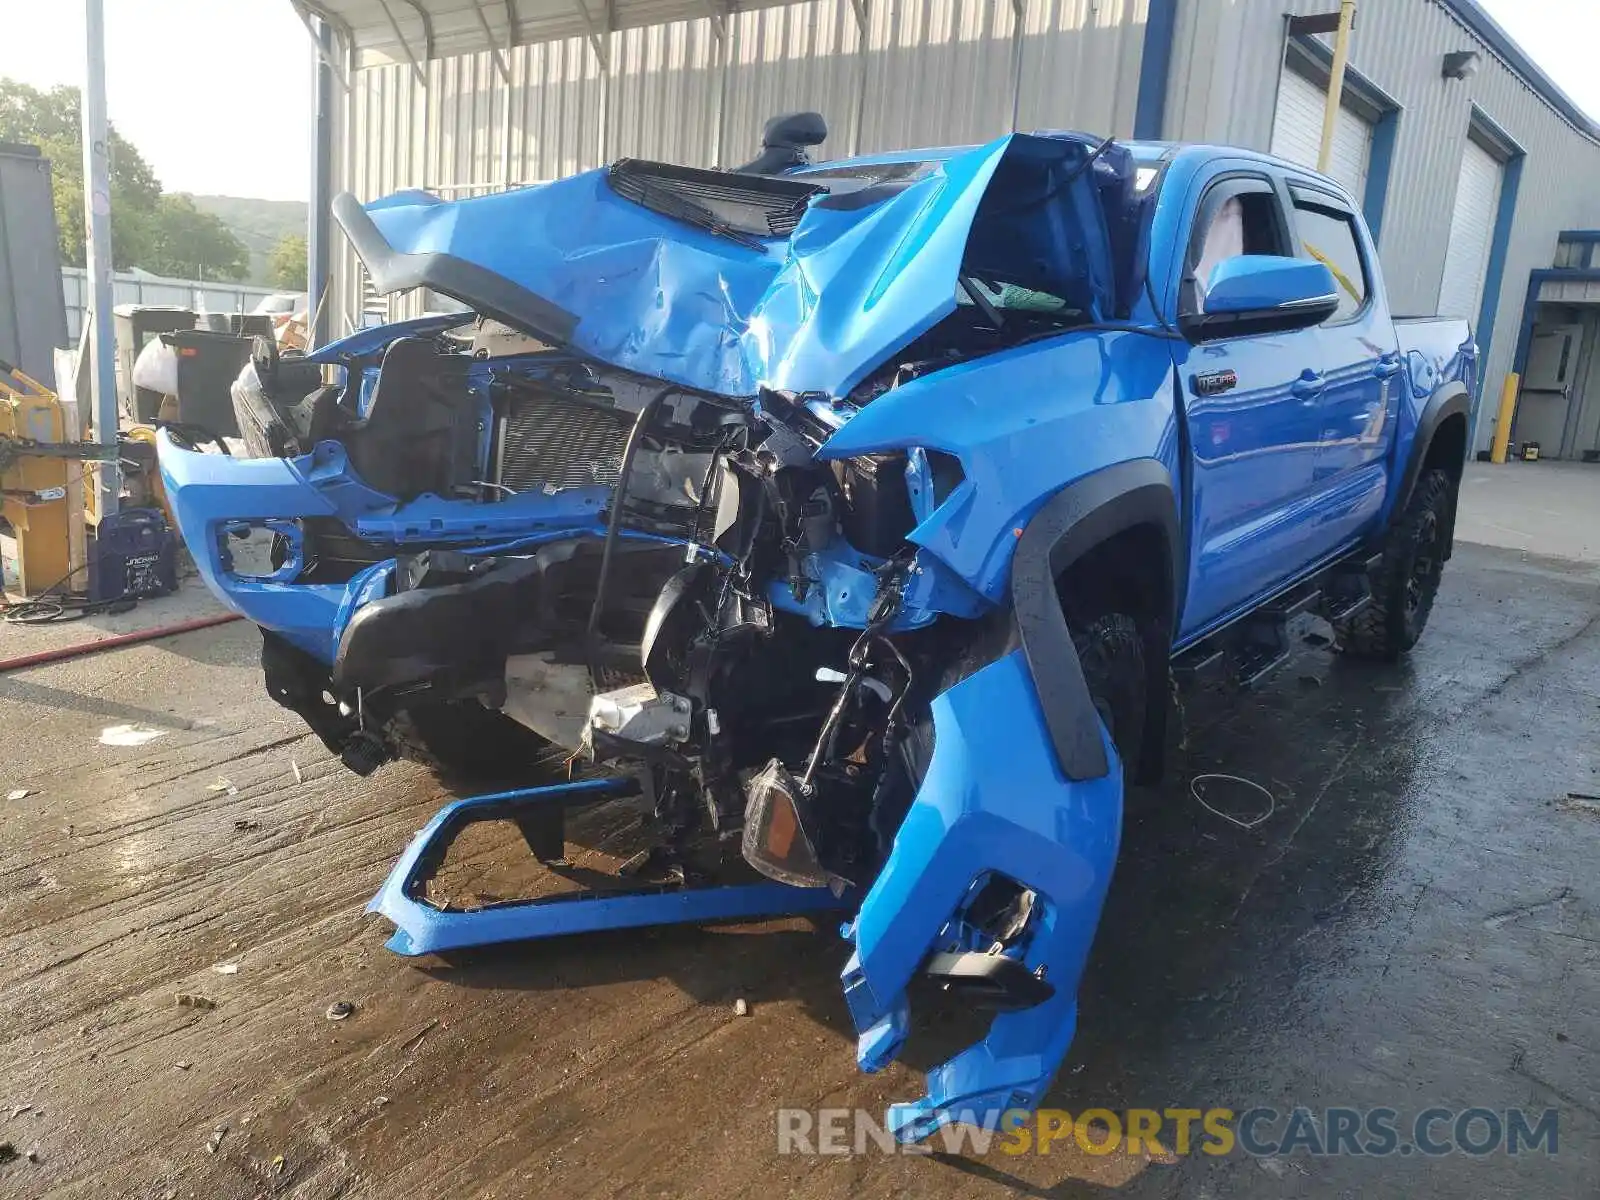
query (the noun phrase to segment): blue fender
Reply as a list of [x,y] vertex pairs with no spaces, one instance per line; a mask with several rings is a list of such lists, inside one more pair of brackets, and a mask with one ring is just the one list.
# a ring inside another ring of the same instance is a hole
[[1032,1008],[997,1015],[985,1039],[930,1072],[926,1097],[890,1108],[889,1125],[901,1140],[915,1141],[954,1119],[995,1128],[1005,1110],[1034,1108],[1044,1095],[1074,1036],[1077,1010],[1076,995],[1113,869],[1122,825],[1122,768],[1107,737],[1104,746],[1109,768],[1100,778],[1071,782],[1061,773],[1027,662],[1019,649],[1000,658],[941,694],[932,704],[935,748],[925,776],[895,839],[891,855],[847,931],[855,949],[841,977],[858,1036],[858,1062],[864,1070],[878,1071],[896,1056],[907,1034],[910,1017],[906,989],[931,951],[944,948],[952,916],[976,879],[992,872],[1005,876],[1038,893],[1033,931],[1020,947],[1026,966],[1054,986],[1054,996]]

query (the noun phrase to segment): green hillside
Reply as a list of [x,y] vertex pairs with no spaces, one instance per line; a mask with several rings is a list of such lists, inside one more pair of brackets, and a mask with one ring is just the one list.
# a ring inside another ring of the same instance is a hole
[[270,284],[267,263],[273,247],[287,234],[306,233],[307,205],[302,201],[282,201],[222,196],[194,195],[190,198],[199,209],[216,215],[249,250],[251,262],[249,282]]

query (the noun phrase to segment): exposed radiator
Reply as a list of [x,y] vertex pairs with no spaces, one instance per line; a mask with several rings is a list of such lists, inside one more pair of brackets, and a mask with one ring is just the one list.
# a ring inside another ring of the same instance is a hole
[[562,399],[526,393],[516,396],[499,423],[494,453],[495,473],[493,482],[517,492],[548,491],[597,485],[616,486],[632,416]]

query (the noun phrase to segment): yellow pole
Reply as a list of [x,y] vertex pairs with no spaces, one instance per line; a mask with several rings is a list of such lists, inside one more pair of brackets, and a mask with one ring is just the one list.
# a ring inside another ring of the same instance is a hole
[[1520,381],[1520,376],[1515,372],[1507,374],[1503,385],[1491,452],[1491,462],[1497,464],[1502,464],[1506,462]]
[[1337,117],[1341,104],[1344,79],[1348,59],[1349,43],[1356,10],[1356,0],[1341,0],[1338,29],[1336,34],[1317,165],[1318,172],[1326,174],[1329,169]]

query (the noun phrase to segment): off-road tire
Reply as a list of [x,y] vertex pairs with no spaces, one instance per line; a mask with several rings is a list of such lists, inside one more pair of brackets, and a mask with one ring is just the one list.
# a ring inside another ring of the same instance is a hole
[[549,781],[555,774],[555,763],[564,756],[553,744],[501,712],[485,707],[474,700],[420,703],[399,713],[383,727],[386,739],[400,757],[420,763],[446,779],[465,782],[486,781],[529,784]]
[[1071,631],[1090,697],[1110,734],[1125,771],[1134,773],[1140,766],[1147,722],[1148,676],[1145,660],[1145,640],[1132,616],[1111,612]]
[[1352,657],[1393,662],[1414,646],[1424,630],[1436,596],[1453,525],[1457,485],[1446,470],[1432,468],[1421,475],[1403,513],[1391,526],[1384,545],[1381,565],[1372,581],[1372,601],[1348,619],[1334,624],[1339,650]]

